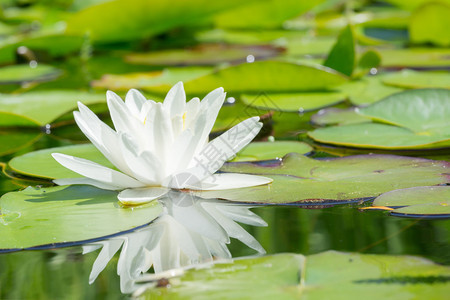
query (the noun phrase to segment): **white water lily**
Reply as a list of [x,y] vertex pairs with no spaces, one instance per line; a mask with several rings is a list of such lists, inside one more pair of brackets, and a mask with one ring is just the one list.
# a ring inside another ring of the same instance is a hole
[[[100,273],[120,249],[120,254],[117,266],[117,272],[120,277],[121,292],[132,293],[138,286],[135,282],[152,267],[156,276],[163,274],[167,271],[213,261],[213,259],[231,259],[231,255],[227,247],[230,242],[230,238],[236,238],[249,247],[264,255],[264,250],[254,237],[242,228],[237,222],[255,226],[267,226],[266,222],[249,210],[250,206],[214,199],[204,199],[196,197],[188,193],[170,191],[169,193],[157,200],[163,205],[163,211],[159,217],[148,226],[131,233],[111,238],[107,240],[88,244],[83,246],[83,253],[88,253],[102,248],[94,264],[88,281],[92,284]],[[175,270],[169,273],[177,273]]]
[[212,91],[201,101],[195,97],[187,103],[183,84],[179,81],[168,93],[163,103],[157,103],[144,97],[141,93],[133,89],[128,92],[124,101],[112,91],[107,91],[107,102],[115,129],[110,128],[82,103],[78,103],[79,111],[74,112],[76,123],[85,135],[118,170],[111,169],[88,160],[58,153],[52,154],[55,159],[65,167],[85,177],[58,179],[53,182],[60,185],[75,184],[89,184],[103,189],[121,190],[117,198],[124,204],[137,204],[147,202],[165,195],[171,189],[217,190],[255,186],[269,183],[273,180],[266,177],[242,174],[226,173],[214,174],[219,168],[252,140],[262,127],[258,117],[250,118],[240,123],[212,141],[208,142],[208,138],[226,95],[221,87]]

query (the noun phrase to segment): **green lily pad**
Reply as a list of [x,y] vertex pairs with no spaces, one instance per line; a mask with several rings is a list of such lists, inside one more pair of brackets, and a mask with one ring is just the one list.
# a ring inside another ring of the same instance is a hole
[[[412,0],[408,1],[398,0],[385,0],[385,2],[387,2],[406,10],[412,11],[419,8],[421,6],[425,4],[430,2],[434,2],[434,0]],[[438,2],[446,3],[450,4],[450,1],[448,0],[439,0]]]
[[220,28],[234,28],[247,29],[256,28],[260,29],[281,28],[284,21],[298,16],[306,12],[325,0],[298,1],[292,0],[277,1],[273,0],[264,1],[256,1],[245,2],[244,5],[238,7],[238,8],[229,10],[215,16],[214,21],[215,25]]
[[199,196],[206,198],[218,198],[242,202],[279,204],[284,203],[292,203],[308,205],[317,204],[346,202],[369,197],[375,197],[385,192],[397,189],[417,186],[445,184],[449,178],[444,174],[448,171],[449,163],[430,160],[389,155],[362,155],[325,159],[313,159],[299,154],[290,154],[285,156],[280,164],[238,163],[231,163],[222,167],[221,171],[263,175],[275,179],[270,185],[219,191],[202,191],[194,192]]
[[[316,66],[301,65],[293,63],[278,61],[261,61],[259,62],[249,63],[228,67],[190,81],[185,82],[185,88],[188,93],[197,95],[202,93],[206,93],[214,89],[221,85],[228,93],[251,93],[268,92],[278,93],[313,91],[325,90],[346,81],[346,77],[328,68]],[[166,86],[155,91],[166,92],[170,87]]]
[[356,68],[354,71],[353,77],[361,77],[366,74],[368,73],[375,68],[379,67],[381,63],[381,58],[380,54],[376,51],[372,49],[369,49],[361,55],[356,66]]
[[0,94],[0,126],[28,125],[43,126],[50,123],[65,113],[69,112],[77,108],[77,101],[80,101],[87,105],[106,101],[106,95],[68,90],[51,90],[49,91],[39,91],[20,94]]
[[168,278],[169,283],[166,287],[150,288],[143,295],[142,299],[164,299],[168,298],[199,299],[231,298],[244,299],[297,299],[306,298],[311,300],[322,299],[357,299],[363,295],[365,299],[386,299],[396,295],[405,295],[409,298],[422,299],[444,299],[448,292],[450,268],[419,257],[347,253],[331,251],[307,256],[286,253],[268,256],[236,259],[232,262],[217,262],[213,265],[184,271],[178,278]]
[[102,42],[129,41],[157,35],[173,28],[191,25],[200,23],[212,15],[224,9],[229,9],[242,4],[242,1],[211,2],[206,0],[195,0],[191,1],[175,0],[170,1],[166,0],[151,3],[146,0],[117,0],[115,1],[109,1],[95,5],[90,6],[72,15],[67,21],[67,34],[82,35],[89,32],[91,38],[97,42]]
[[450,88],[450,74],[447,72],[417,71],[405,69],[399,72],[387,74],[382,78],[382,82],[389,85],[404,88]]
[[45,247],[52,248],[59,244],[65,245],[70,244],[80,244],[86,241],[103,237],[134,229],[139,226],[149,223],[159,215],[162,209],[158,203],[154,202],[137,207],[129,208],[120,207],[117,198],[117,192],[103,190],[87,186],[61,186],[46,188],[34,188],[30,187],[20,192],[11,192],[4,195],[0,198],[0,231],[2,238],[0,242],[0,250],[17,250],[27,248],[41,248]]
[[36,81],[47,81],[52,80],[56,78],[62,74],[61,70],[51,66],[42,64],[38,64],[33,67],[25,64],[20,65],[6,66],[0,68],[0,84],[13,84],[25,82]]
[[153,87],[162,85],[165,87],[170,87],[180,81],[188,81],[210,73],[213,70],[209,67],[184,67],[182,68],[168,68],[161,71],[143,72],[123,74],[109,74],[103,75],[101,79],[91,82],[91,85],[96,88],[100,88],[109,89],[117,91],[127,91],[132,88],[141,89],[145,88],[150,89]]
[[404,90],[400,88],[387,85],[382,82],[384,75],[377,75],[375,76],[366,76],[358,80],[354,80],[343,84],[337,87],[338,90],[346,94],[352,104],[360,106],[363,105],[367,105],[378,101],[388,96]]
[[447,29],[450,28],[450,0],[447,4],[438,2],[428,3],[420,7],[414,11],[410,18],[409,31],[410,38],[413,43],[432,43],[439,46],[446,47],[450,46],[450,36]]
[[355,41],[352,27],[349,25],[343,29],[339,35],[336,43],[331,50],[327,58],[324,63],[324,65],[340,72],[348,76],[351,76],[355,67],[356,62],[355,45]]
[[311,152],[314,149],[306,143],[295,141],[275,141],[273,142],[255,142],[251,143],[241,150],[233,160],[234,161],[252,161],[261,160],[280,159],[288,153],[295,152],[295,153],[304,154]]
[[5,154],[13,153],[32,144],[40,138],[43,134],[42,132],[35,130],[36,131],[26,130],[8,130],[0,129],[0,156],[7,155]]
[[423,186],[417,187],[396,190],[385,193],[377,197],[373,202],[373,206],[395,208],[391,212],[395,214],[399,214],[409,216],[450,216],[450,186]]
[[377,49],[382,58],[382,66],[385,67],[441,67],[450,66],[450,48],[417,48],[395,49],[388,49]]
[[244,104],[254,107],[266,110],[273,110],[287,112],[302,112],[315,110],[342,102],[346,98],[345,94],[337,92],[318,92],[314,93],[311,92],[307,93],[300,93],[278,94],[261,94],[255,95],[245,94],[240,96]]
[[363,148],[398,149],[427,149],[449,147],[450,143],[450,102],[450,90],[438,89],[424,89],[422,90],[409,90],[392,95],[367,107],[359,109],[359,113],[376,121],[387,123],[392,125],[373,123],[368,123],[320,128],[308,133],[310,137],[321,143]]
[[204,44],[191,49],[181,49],[157,51],[158,52],[139,53],[129,54],[125,56],[125,60],[130,63],[138,64],[162,66],[169,65],[211,65],[229,62],[237,62],[241,63],[246,61],[247,56],[252,55],[252,58],[257,60],[275,56],[279,54],[280,50],[274,47],[268,46],[242,46],[232,45],[210,44]]
[[311,117],[311,121],[313,124],[322,126],[327,125],[334,125],[336,124],[341,125],[361,123],[370,122],[370,119],[361,115],[356,112],[356,108],[354,107],[343,109],[337,108],[331,107],[333,108],[328,108],[320,110],[319,112],[315,114]]

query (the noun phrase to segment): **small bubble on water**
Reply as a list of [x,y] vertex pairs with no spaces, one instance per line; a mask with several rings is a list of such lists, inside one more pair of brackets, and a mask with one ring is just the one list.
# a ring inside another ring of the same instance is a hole
[[303,115],[304,111],[304,108],[300,107],[298,110],[298,114],[301,115]]
[[236,100],[235,99],[234,97],[228,97],[226,100],[226,104],[234,104]]
[[21,46],[17,48],[17,53],[23,55],[27,53],[28,49],[28,48],[24,46]]
[[274,136],[269,136],[268,138],[268,142],[274,142],[275,140]]
[[369,72],[371,75],[376,75],[378,72],[377,68],[371,68]]
[[32,60],[29,62],[29,66],[32,68],[36,68],[38,64],[36,60]]
[[246,58],[247,63],[253,63],[255,61],[255,57],[252,55],[248,55]]
[[44,127],[45,132],[46,134],[50,134],[51,132],[51,125],[50,124],[46,124]]

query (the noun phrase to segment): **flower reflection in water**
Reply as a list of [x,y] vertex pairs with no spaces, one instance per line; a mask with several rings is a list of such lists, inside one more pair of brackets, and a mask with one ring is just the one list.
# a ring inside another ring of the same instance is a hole
[[249,247],[262,254],[266,253],[256,239],[240,226],[237,222],[255,226],[268,226],[261,218],[250,211],[251,207],[215,199],[203,199],[184,192],[170,191],[166,196],[158,200],[164,206],[163,211],[159,217],[147,227],[131,233],[83,246],[83,253],[88,253],[102,248],[93,266],[90,276],[90,284],[94,281],[119,249],[121,249],[117,270],[120,277],[121,291],[125,293],[133,292],[138,286],[134,281],[152,267],[156,274],[169,270],[201,263],[210,262],[215,258],[228,259],[232,257],[226,245],[230,243],[230,237],[238,239]]

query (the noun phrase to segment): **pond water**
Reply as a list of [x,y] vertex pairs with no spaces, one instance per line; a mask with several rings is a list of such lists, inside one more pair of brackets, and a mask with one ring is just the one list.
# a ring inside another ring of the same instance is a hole
[[[447,299],[450,292],[450,41],[448,37],[449,1],[269,1],[187,1],[105,0],[9,1],[0,4],[0,216],[0,299],[206,299],[362,299]],[[200,158],[210,157],[206,164],[197,163],[222,180],[174,183],[183,176],[163,168],[177,160],[176,167]],[[62,166],[73,155],[112,169],[91,178],[92,164],[87,163],[85,172]],[[138,89],[146,99],[175,103],[169,112],[148,101],[129,89]],[[184,101],[198,96],[208,107],[196,110]],[[215,115],[215,107],[221,109],[212,128],[197,129]],[[85,105],[112,129],[105,129],[78,101]],[[182,135],[197,146],[172,142]],[[169,173],[170,183],[145,176],[161,177],[163,172]],[[114,91],[129,104],[116,99],[105,91]],[[257,134],[258,122],[251,117],[258,116],[263,126]],[[116,190],[131,190],[128,199]],[[205,96],[216,89],[214,101]],[[157,197],[142,193],[163,191]],[[57,162],[51,153],[62,153]],[[124,167],[116,159],[123,154]],[[164,98],[171,88],[173,98]],[[75,122],[73,111],[81,111]],[[223,98],[219,87],[228,94]]]

